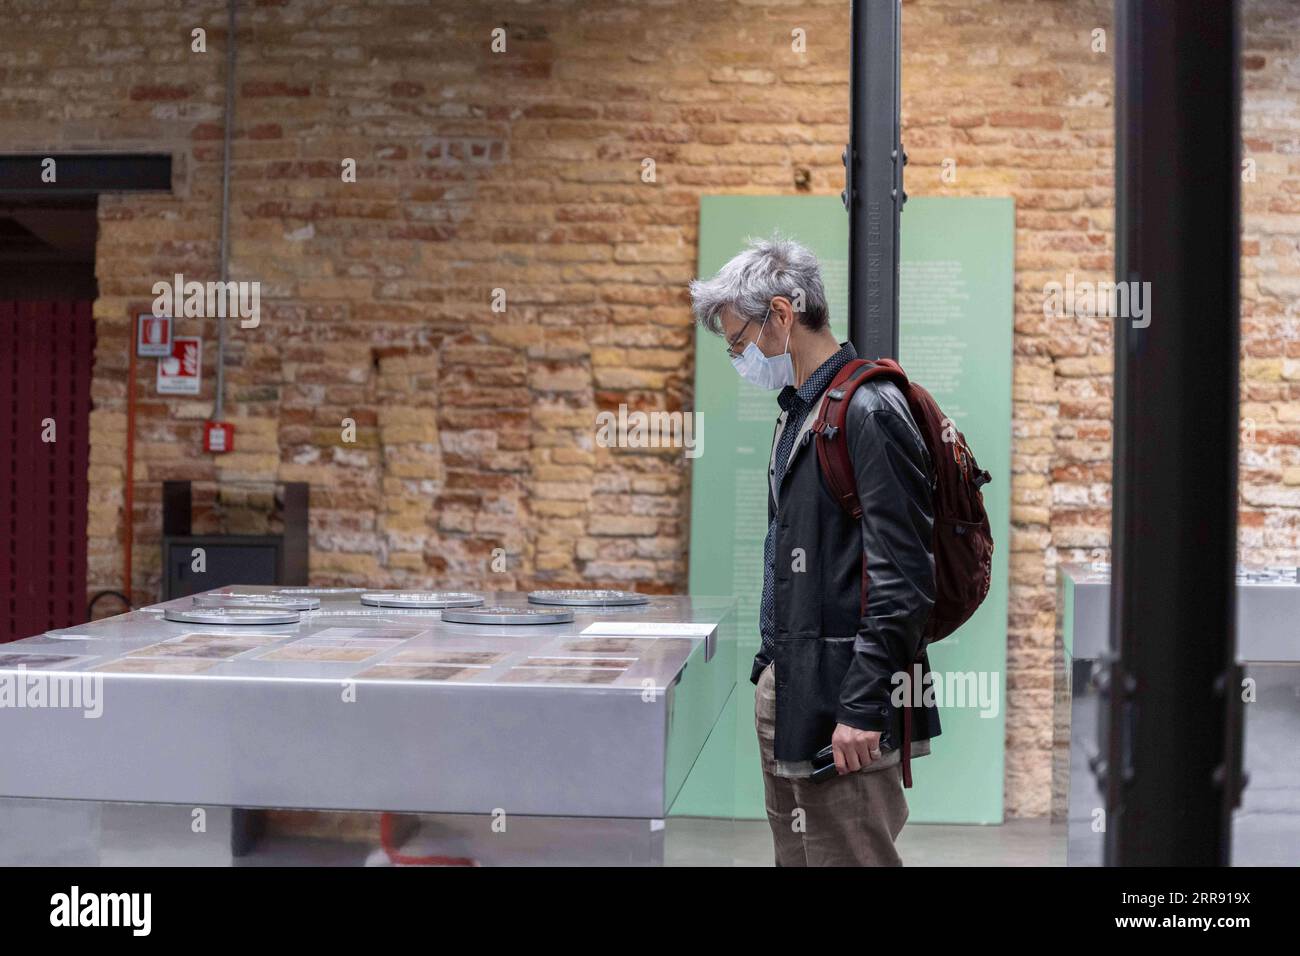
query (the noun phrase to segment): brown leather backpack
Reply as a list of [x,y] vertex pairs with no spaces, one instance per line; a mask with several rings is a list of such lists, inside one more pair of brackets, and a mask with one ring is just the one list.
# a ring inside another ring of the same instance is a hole
[[[832,380],[813,427],[821,472],[837,502],[857,520],[862,515],[850,453],[844,435],[849,402],[857,388],[871,379],[886,378],[900,389],[929,452],[934,471],[934,515],[932,549],[935,566],[935,600],[918,656],[923,655],[926,645],[950,635],[970,618],[989,592],[993,546],[990,525],[980,488],[992,479],[988,472],[980,469],[962,433],[944,414],[928,391],[909,380],[902,368],[891,359],[859,360],[850,361]],[[910,708],[905,706],[903,764],[905,785],[910,786]],[[863,559],[861,606],[865,614],[868,582],[865,553]]]

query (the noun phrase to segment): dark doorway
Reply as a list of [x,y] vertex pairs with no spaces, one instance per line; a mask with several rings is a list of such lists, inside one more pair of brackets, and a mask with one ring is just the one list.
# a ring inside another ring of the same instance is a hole
[[88,473],[91,388],[95,343],[92,303],[96,295],[94,257],[97,228],[95,199],[0,203],[0,643],[86,620]]

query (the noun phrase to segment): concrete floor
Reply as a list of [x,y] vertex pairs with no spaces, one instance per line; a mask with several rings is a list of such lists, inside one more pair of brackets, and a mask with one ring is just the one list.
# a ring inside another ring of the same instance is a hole
[[[906,826],[899,839],[899,850],[907,866],[1065,866],[1065,824],[1052,825],[1045,818],[1010,821],[999,826],[976,826],[920,824]],[[697,818],[670,818],[666,831],[665,866],[773,866],[771,832],[766,821],[731,821]]]
[[[907,866],[1065,866],[1065,825],[1052,825],[1045,819],[1012,820],[1000,826],[974,826],[919,824],[906,826],[900,838],[900,851]],[[667,820],[664,832],[664,865],[676,867],[773,867],[771,836],[766,821],[674,817]],[[507,861],[482,860],[483,865],[561,866],[570,865],[640,865],[638,861],[610,848],[605,839],[619,840],[623,824],[609,820],[581,834],[560,823],[561,829],[551,830],[554,821],[525,824],[516,820],[515,845]],[[317,840],[270,838],[238,865],[391,866],[379,848]],[[421,831],[406,842],[402,851],[415,856],[430,853],[459,854],[467,848],[446,837],[449,818],[425,818]]]

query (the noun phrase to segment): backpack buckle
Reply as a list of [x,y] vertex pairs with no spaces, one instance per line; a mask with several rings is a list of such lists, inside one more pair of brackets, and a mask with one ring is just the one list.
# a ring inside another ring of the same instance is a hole
[[835,426],[823,421],[818,421],[812,426],[812,430],[820,435],[827,440],[833,440],[839,429]]

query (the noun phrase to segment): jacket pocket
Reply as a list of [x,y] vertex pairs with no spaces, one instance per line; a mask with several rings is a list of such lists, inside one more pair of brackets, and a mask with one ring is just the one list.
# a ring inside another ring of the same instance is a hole
[[775,670],[776,718],[774,751],[776,759],[786,761],[809,760],[816,752],[829,744],[834,730],[841,686],[853,658],[855,637],[807,639],[778,639],[775,643]]

